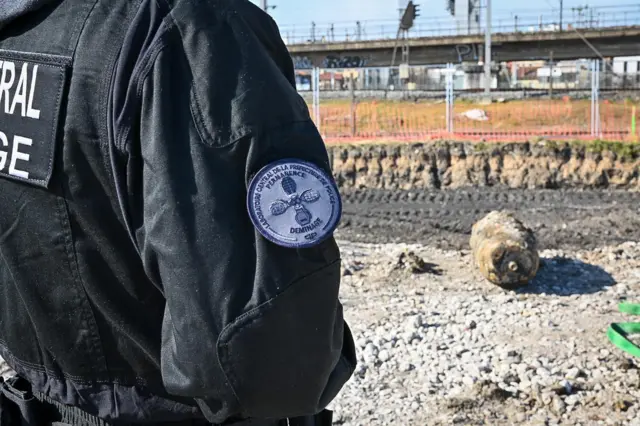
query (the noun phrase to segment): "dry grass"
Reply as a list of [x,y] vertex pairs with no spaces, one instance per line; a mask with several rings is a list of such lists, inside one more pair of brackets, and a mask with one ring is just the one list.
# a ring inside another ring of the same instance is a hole
[[[582,135],[589,136],[591,117],[591,105],[589,100],[527,100],[491,104],[487,105],[461,101],[457,101],[454,106],[454,133],[461,135],[475,134],[488,140],[506,137],[519,139],[537,136],[573,137]],[[446,134],[446,107],[444,102],[426,102],[361,101],[354,106],[347,100],[330,100],[321,102],[321,115],[320,128],[325,137],[388,138],[418,137],[427,138]],[[608,101],[600,101],[601,130],[606,134],[616,134],[616,140],[631,130],[632,103],[627,102],[612,103]],[[487,119],[483,121],[474,120],[463,114],[473,110],[478,110],[486,114]]]

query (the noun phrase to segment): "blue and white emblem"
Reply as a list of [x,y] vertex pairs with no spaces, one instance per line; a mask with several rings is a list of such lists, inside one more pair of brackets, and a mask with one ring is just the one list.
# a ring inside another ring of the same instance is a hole
[[266,165],[253,179],[249,187],[247,204],[251,220],[260,233],[269,240],[279,245],[292,248],[303,248],[312,246],[324,240],[335,230],[341,217],[342,207],[339,192],[332,178],[316,165],[296,159],[286,159]]

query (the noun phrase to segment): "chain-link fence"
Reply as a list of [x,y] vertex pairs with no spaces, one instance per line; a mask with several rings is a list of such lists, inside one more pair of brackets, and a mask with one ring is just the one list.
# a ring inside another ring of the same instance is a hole
[[532,71],[524,67],[493,70],[490,97],[484,93],[484,75],[479,67],[458,65],[373,68],[323,69],[297,70],[297,89],[308,102],[317,126],[328,141],[346,139],[427,140],[442,138],[476,140],[527,140],[532,138],[633,140],[637,139],[636,107],[640,98],[640,79],[636,71],[631,73],[616,72],[608,63],[598,60],[578,61],[571,67],[539,67]]

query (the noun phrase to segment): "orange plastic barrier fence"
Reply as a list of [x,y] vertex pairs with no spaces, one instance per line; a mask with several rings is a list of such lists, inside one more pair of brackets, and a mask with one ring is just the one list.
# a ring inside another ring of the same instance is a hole
[[598,105],[599,113],[598,128],[592,124],[592,108],[590,100],[529,100],[484,104],[456,101],[452,109],[452,130],[448,131],[446,105],[444,101],[422,101],[418,102],[400,101],[360,101],[353,103],[347,100],[323,101],[320,105],[320,120],[316,123],[327,143],[336,141],[385,139],[415,141],[446,139],[477,141],[520,141],[540,137],[554,139],[594,139],[624,141],[638,139],[638,132],[635,126],[636,106],[630,102],[600,101]]

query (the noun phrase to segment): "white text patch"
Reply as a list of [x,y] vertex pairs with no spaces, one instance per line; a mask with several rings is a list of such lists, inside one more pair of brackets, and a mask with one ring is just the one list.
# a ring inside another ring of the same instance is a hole
[[60,112],[65,86],[68,59],[54,56],[0,50],[0,176],[27,182],[42,187],[47,187],[52,174]]

